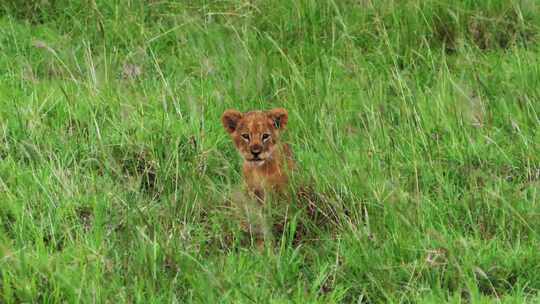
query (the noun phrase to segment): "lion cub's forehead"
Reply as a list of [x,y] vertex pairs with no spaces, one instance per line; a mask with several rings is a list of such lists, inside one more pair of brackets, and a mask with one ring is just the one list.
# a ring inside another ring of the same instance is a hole
[[245,113],[243,118],[241,120],[239,125],[239,129],[248,131],[254,133],[263,132],[269,130],[271,130],[272,126],[272,121],[264,112],[260,111],[249,112]]

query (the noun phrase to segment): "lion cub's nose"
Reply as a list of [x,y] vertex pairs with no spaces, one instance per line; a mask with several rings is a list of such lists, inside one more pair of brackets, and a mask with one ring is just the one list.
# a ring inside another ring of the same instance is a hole
[[255,145],[250,148],[251,153],[255,156],[259,155],[262,151],[262,147],[259,145]]

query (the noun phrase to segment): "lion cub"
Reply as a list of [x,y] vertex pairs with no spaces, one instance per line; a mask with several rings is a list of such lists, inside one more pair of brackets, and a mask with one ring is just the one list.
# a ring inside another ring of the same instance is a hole
[[280,141],[280,135],[284,131],[288,121],[288,112],[280,107],[269,111],[254,111],[243,113],[236,110],[226,110],[222,116],[222,122],[225,129],[230,135],[237,149],[243,158],[243,173],[248,192],[260,202],[263,202],[265,197],[271,193],[283,193],[287,186],[290,171],[295,167],[290,146]]

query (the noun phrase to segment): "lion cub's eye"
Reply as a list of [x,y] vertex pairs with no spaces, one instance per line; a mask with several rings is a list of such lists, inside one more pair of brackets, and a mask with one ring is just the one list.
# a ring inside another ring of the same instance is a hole
[[241,135],[244,140],[249,141],[249,134],[245,133]]
[[263,141],[267,141],[270,137],[270,136],[271,135],[266,133],[262,135],[262,139]]

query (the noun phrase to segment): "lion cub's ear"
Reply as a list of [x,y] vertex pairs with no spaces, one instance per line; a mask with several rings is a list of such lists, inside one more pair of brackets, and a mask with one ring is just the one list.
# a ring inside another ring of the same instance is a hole
[[282,108],[277,108],[271,110],[267,112],[269,117],[273,120],[274,124],[277,129],[285,129],[286,126],[288,121],[288,111]]
[[225,129],[228,133],[232,133],[235,132],[236,128],[237,128],[238,122],[242,117],[242,113],[236,110],[229,109],[224,112],[222,116],[222,123]]

